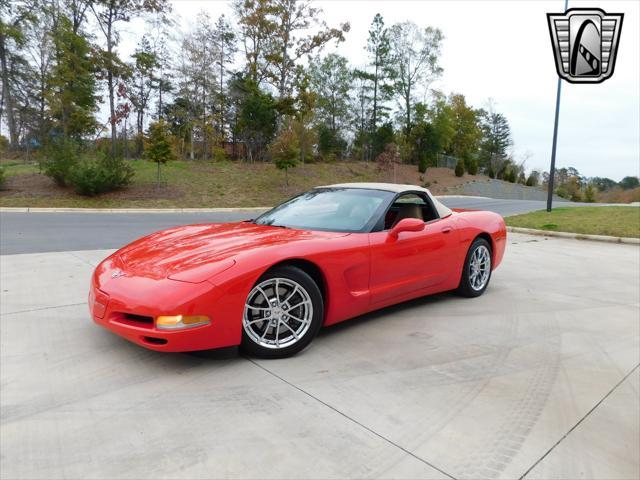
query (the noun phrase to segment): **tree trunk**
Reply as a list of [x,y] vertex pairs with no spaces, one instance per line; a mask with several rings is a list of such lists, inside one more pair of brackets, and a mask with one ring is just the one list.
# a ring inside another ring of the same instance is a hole
[[288,49],[290,41],[291,25],[290,21],[287,17],[287,24],[284,26],[283,43],[281,54],[282,56],[282,61],[280,70],[279,89],[279,98],[282,99],[284,98],[286,91],[286,87],[288,55]]
[[128,158],[128,146],[127,127],[127,120],[125,117],[124,122],[124,141],[123,156],[125,159]]
[[4,95],[0,95],[0,136],[2,133],[2,119],[4,108]]
[[107,76],[108,84],[109,104],[110,112],[111,134],[111,153],[113,159],[116,155],[116,136],[117,138],[116,125],[115,98],[112,57],[113,51],[112,25],[111,16],[110,16],[107,28],[107,49],[108,55]]
[[406,124],[405,135],[409,135],[411,127],[411,98],[410,89],[411,89],[410,85],[409,85],[405,99],[406,117]]
[[203,108],[202,125],[202,131],[203,147],[202,156],[203,160],[207,160],[208,146],[207,130],[208,124],[207,126],[206,111],[206,102],[207,98],[206,91],[206,78],[203,82],[203,91],[202,104]]
[[158,104],[158,117],[159,119],[164,118],[163,115],[163,99],[162,95],[163,91],[163,79],[164,73],[162,68],[161,66],[160,80],[158,86],[159,99]]
[[221,146],[224,147],[224,92],[223,86],[224,68],[224,40],[222,38],[220,48],[221,48],[220,59],[220,110],[219,129]]
[[194,160],[194,137],[193,126],[191,126],[190,133],[190,159],[193,160]]
[[372,124],[373,130],[375,133],[377,122],[377,100],[378,78],[378,52],[376,48],[375,63],[374,86],[373,109],[373,113]]
[[7,67],[6,48],[6,39],[4,35],[0,33],[0,62],[2,69],[2,82],[3,96],[6,107],[6,112],[7,124],[9,129],[10,145],[12,149],[16,149],[18,146],[18,132],[15,119],[15,114],[12,94],[10,88],[10,83],[9,72]]

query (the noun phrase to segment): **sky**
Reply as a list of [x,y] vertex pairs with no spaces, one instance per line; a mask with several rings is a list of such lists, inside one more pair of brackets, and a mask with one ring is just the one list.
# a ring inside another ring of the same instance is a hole
[[[445,72],[431,87],[446,92],[462,93],[473,107],[484,107],[491,98],[495,110],[505,114],[510,123],[514,143],[513,151],[516,161],[526,160],[527,169],[549,170],[557,83],[557,76],[545,13],[561,13],[564,8],[564,0],[543,1],[379,0],[318,0],[313,3],[323,10],[323,17],[329,26],[336,26],[348,20],[352,28],[343,43],[323,49],[323,53],[335,52],[347,57],[355,67],[366,63],[365,45],[370,24],[375,14],[380,12],[387,26],[408,20],[420,25],[440,28],[445,36],[440,62]],[[583,175],[607,177],[618,180],[627,175],[640,176],[640,4],[637,0],[600,2],[569,0],[569,7],[601,8],[608,13],[624,13],[624,17],[614,75],[603,83],[591,85],[562,83],[556,167],[576,167]],[[180,17],[180,30],[187,32],[199,11],[206,10],[214,19],[223,13],[233,16],[227,1],[195,1],[179,0],[173,2],[173,9]],[[132,51],[140,33],[135,23],[129,32],[124,34],[120,48],[125,53]]]

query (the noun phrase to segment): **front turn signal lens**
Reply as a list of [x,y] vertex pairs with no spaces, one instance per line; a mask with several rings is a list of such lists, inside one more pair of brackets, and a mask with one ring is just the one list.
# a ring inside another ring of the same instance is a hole
[[196,327],[210,324],[210,319],[206,316],[195,316],[177,315],[175,316],[158,316],[156,319],[156,328],[164,330],[172,330]]

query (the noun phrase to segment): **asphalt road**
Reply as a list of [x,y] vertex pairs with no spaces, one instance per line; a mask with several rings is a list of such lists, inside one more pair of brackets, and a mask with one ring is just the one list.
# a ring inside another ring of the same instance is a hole
[[[268,479],[410,478],[415,479],[640,479],[639,357],[640,250],[635,246],[510,234],[504,263],[495,271],[485,295],[471,300],[445,294],[408,302],[324,329],[306,350],[292,358],[272,361],[241,357],[234,350],[199,354],[166,354],[145,350],[95,325],[88,316],[86,297],[91,271],[111,250],[6,255],[0,263],[0,470],[6,479],[194,479],[217,478]],[[126,218],[154,229],[162,226],[158,216]],[[42,240],[55,241],[55,230],[47,227]],[[194,221],[193,217],[178,216],[175,221]],[[92,228],[92,215],[83,224]],[[101,221],[120,216],[104,215]]]
[[[129,214],[115,213],[27,213],[1,212],[0,217],[0,255],[27,253],[86,250],[117,248],[149,233],[173,226],[194,223],[235,221],[250,218],[259,214],[241,213],[133,213]],[[464,208],[494,211],[504,216],[544,209],[547,205],[542,201],[518,200],[503,200],[484,198],[462,197],[448,197],[441,200],[450,208]],[[574,205],[563,201],[562,207]]]

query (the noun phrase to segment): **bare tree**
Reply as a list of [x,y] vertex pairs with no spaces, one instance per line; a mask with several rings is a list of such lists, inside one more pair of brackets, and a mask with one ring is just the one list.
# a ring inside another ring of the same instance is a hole
[[103,61],[108,90],[111,132],[112,156],[116,155],[117,128],[118,116],[116,101],[117,91],[117,78],[123,74],[125,66],[118,56],[116,50],[120,37],[118,29],[119,24],[128,22],[133,18],[149,12],[156,12],[168,10],[169,6],[166,0],[95,0],[90,5],[100,30],[104,37],[106,46],[103,57]]
[[411,116],[413,101],[418,89],[426,91],[431,83],[441,75],[442,69],[438,64],[443,36],[439,29],[430,27],[420,28],[414,23],[408,21],[393,25],[390,29],[389,34],[391,53],[391,65],[393,69],[393,84],[396,95],[398,95],[405,118],[405,134],[408,134],[411,128]]

